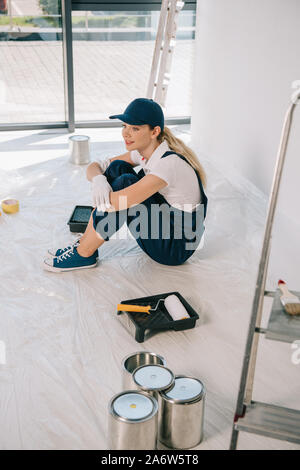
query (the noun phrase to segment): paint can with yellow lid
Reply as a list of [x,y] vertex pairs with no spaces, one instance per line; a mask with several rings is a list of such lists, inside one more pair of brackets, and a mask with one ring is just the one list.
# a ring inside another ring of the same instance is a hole
[[111,450],[156,450],[158,430],[158,402],[154,397],[143,391],[131,390],[127,390],[114,396],[109,403],[108,442],[108,448]]

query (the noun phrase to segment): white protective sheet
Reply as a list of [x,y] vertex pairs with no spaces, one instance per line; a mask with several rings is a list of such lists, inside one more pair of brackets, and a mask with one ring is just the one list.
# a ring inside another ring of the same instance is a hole
[[[51,159],[43,160],[43,146],[39,140],[41,133],[33,136],[40,145],[34,152],[40,155],[42,162],[10,170],[0,169],[0,198],[15,197],[20,200],[20,213],[13,215],[2,214],[0,221],[1,247],[0,340],[6,345],[6,362],[0,365],[0,448],[5,449],[105,449],[107,444],[107,429],[108,403],[112,396],[121,391],[121,359],[128,354],[140,350],[151,350],[164,356],[170,369],[176,374],[186,374],[200,378],[206,386],[207,396],[205,407],[205,437],[198,449],[227,449],[229,444],[260,251],[266,212],[266,199],[252,185],[241,179],[226,177],[207,161],[203,161],[208,176],[209,186],[207,192],[209,200],[204,249],[197,251],[183,266],[163,266],[150,259],[131,238],[106,242],[100,249],[100,265],[94,269],[58,274],[42,270],[42,261],[48,248],[65,246],[73,238],[66,223],[76,204],[91,204],[90,184],[85,177],[85,167],[71,166],[66,157],[66,135],[52,138]],[[195,329],[179,332],[158,333],[144,343],[136,343],[117,318],[116,307],[121,300],[171,291],[179,291],[200,315]],[[254,399],[299,409],[299,366],[292,365],[290,344],[270,342],[262,338],[258,359]],[[300,446],[240,432],[239,447],[246,449],[292,449]],[[101,156],[116,155],[122,151],[119,142],[103,145],[99,141],[96,147]],[[12,145],[18,145],[18,133],[6,134],[6,142],[13,138]],[[2,158],[13,158],[13,153],[2,153]],[[84,130],[83,134],[91,135],[92,131]]]

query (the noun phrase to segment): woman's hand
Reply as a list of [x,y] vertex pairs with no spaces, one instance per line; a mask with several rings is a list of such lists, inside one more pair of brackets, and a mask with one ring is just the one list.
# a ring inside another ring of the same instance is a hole
[[94,176],[103,174],[111,163],[111,161],[108,157],[106,160],[98,161],[93,162],[88,165],[86,172],[87,179],[91,182]]
[[107,159],[103,160],[97,160],[97,162],[101,170],[102,174],[105,172],[109,165],[110,165],[111,161],[108,157]]
[[97,209],[104,212],[111,207],[110,198],[110,193],[112,190],[112,188],[108,182],[106,177],[101,174],[100,175],[94,176],[92,180],[92,192],[93,202]]

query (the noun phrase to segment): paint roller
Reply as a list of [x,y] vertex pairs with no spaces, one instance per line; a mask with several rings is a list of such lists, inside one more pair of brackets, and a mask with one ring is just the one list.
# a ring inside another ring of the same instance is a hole
[[164,299],[159,299],[154,309],[152,309],[150,305],[144,306],[139,305],[119,304],[117,306],[117,311],[138,312],[142,312],[150,314],[156,311],[160,302],[164,302],[164,305],[167,311],[174,321],[189,318],[189,315],[186,309],[180,300],[175,294],[171,294]]

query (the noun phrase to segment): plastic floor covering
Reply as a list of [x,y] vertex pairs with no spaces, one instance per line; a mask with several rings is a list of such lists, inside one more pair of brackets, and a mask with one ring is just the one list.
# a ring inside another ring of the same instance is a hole
[[[68,133],[22,132],[5,133],[1,135],[0,198],[14,197],[20,200],[20,212],[13,215],[2,214],[0,218],[1,253],[0,340],[6,354],[0,365],[0,449],[107,449],[108,404],[113,395],[122,390],[121,360],[130,353],[141,350],[153,351],[163,356],[173,373],[194,376],[203,381],[207,391],[204,416],[204,439],[197,449],[228,449],[257,272],[267,206],[265,197],[249,183],[242,179],[225,177],[210,161],[203,161],[209,183],[207,190],[209,201],[204,247],[181,266],[164,266],[150,259],[130,237],[110,240],[99,249],[100,261],[97,268],[58,274],[44,271],[41,264],[49,247],[64,247],[74,237],[66,224],[75,205],[91,203],[90,185],[85,176],[86,167],[74,166],[68,162],[66,145]],[[198,313],[200,318],[192,330],[157,333],[143,343],[137,343],[117,317],[116,307],[122,300],[161,293],[179,291]],[[299,409],[299,367],[291,363],[291,345],[269,341],[262,337],[259,350],[253,399]],[[118,130],[90,130],[76,133],[92,135],[97,142],[91,148],[104,158],[124,152]],[[240,432],[239,449],[300,449],[297,445]],[[19,163],[13,167],[13,160],[27,157],[31,151],[32,164]],[[179,125],[176,132],[188,142],[189,133],[180,134]],[[263,319],[269,316],[267,307]],[[271,282],[274,290],[275,275]]]

